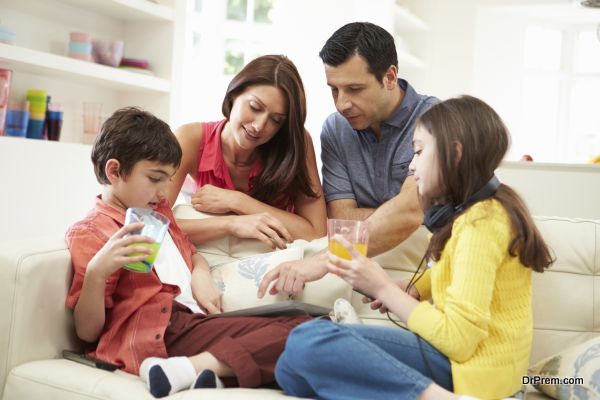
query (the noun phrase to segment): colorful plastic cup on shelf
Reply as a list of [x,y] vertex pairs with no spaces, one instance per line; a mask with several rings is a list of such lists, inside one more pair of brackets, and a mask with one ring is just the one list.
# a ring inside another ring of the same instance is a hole
[[29,113],[30,112],[16,109],[10,109],[7,111],[6,122],[6,128],[5,132],[7,136],[18,137],[26,137],[29,121]]
[[60,139],[60,135],[62,127],[63,119],[63,111],[47,111],[46,116],[46,131],[48,140],[57,141]]
[[33,119],[30,117],[28,125],[26,137],[28,138],[35,139],[42,139],[43,135],[44,122],[45,122],[42,118],[42,120]]
[[70,32],[69,37],[70,37],[70,41],[75,42],[87,43],[91,43],[92,39],[92,37],[90,33],[84,32]]
[[[135,222],[142,222],[145,226],[140,230],[134,231],[129,235],[134,235],[138,234],[150,237],[155,241],[152,243],[134,243],[130,246],[142,246],[152,249],[152,253],[145,260],[124,265],[123,268],[134,272],[147,273],[151,272],[157,255],[163,240],[168,230],[170,221],[167,217],[149,208],[128,208],[126,212],[125,221],[125,226]],[[134,253],[130,256],[138,256],[144,253]]]
[[124,42],[121,40],[95,39],[92,42],[92,54],[94,61],[98,63],[115,67],[118,67],[123,56],[124,46]]

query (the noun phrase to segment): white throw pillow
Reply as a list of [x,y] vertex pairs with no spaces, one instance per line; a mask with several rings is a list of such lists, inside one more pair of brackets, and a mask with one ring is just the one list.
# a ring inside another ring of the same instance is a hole
[[296,248],[288,248],[290,249],[281,250],[257,255],[240,259],[211,267],[211,274],[216,286],[220,289],[223,295],[222,302],[223,309],[225,312],[274,303],[288,299],[287,295],[279,294],[274,296],[267,293],[261,300],[257,296],[257,290],[264,275],[282,262],[302,259],[303,253],[302,249]]

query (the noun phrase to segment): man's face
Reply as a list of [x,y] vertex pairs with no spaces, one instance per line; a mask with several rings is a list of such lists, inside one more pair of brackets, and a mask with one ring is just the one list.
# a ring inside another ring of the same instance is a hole
[[335,67],[324,64],[327,83],[330,87],[336,108],[348,121],[354,130],[363,130],[383,121],[388,108],[389,90],[369,72],[368,65],[365,59],[357,55],[353,55],[345,62]]

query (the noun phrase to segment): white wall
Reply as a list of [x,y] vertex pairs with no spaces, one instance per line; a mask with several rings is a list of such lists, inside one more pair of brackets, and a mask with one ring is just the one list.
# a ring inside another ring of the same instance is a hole
[[69,224],[83,218],[88,210],[94,206],[94,196],[100,193],[100,186],[96,181],[90,157],[91,146],[69,143],[61,143],[5,137],[0,137],[0,185],[1,189],[0,202],[0,241],[15,239],[25,239],[44,236],[63,237]]

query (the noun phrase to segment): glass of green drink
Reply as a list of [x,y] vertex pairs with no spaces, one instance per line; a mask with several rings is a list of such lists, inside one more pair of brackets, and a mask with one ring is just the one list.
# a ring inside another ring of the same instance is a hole
[[[128,208],[126,212],[125,221],[125,225],[136,222],[140,222],[144,223],[144,227],[140,230],[134,231],[130,234],[140,234],[151,238],[155,241],[152,243],[134,243],[131,245],[147,247],[152,249],[152,254],[150,254],[146,260],[127,264],[122,267],[133,272],[147,273],[151,271],[161,244],[168,230],[170,221],[167,217],[148,208]],[[131,256],[143,255],[141,253],[133,252]]]

